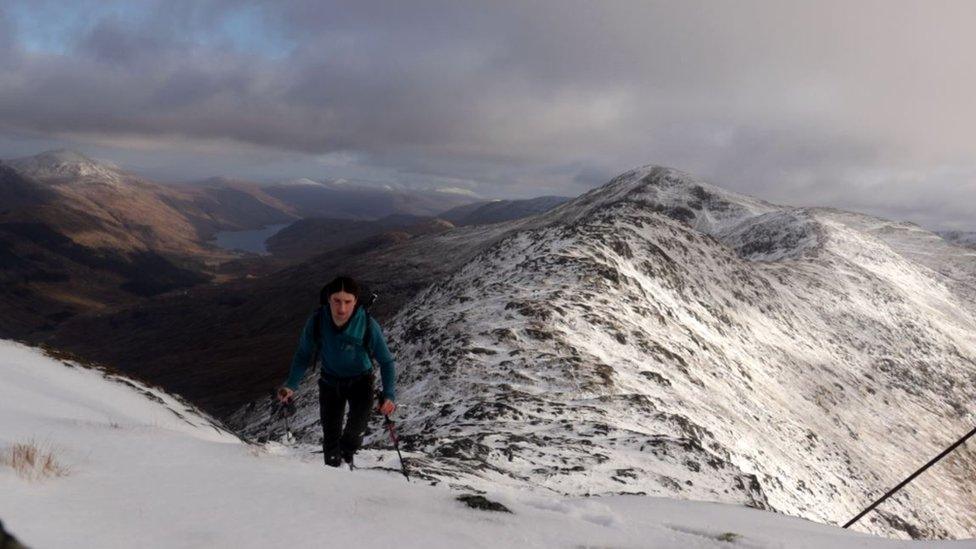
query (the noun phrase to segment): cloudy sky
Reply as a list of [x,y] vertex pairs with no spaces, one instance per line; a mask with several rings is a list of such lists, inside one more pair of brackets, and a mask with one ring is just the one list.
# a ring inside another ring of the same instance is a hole
[[460,188],[485,197],[526,197],[547,194],[575,195],[637,165],[662,164],[682,169],[724,187],[786,204],[836,206],[916,222],[930,228],[976,230],[976,69],[976,1],[673,1],[405,1],[88,1],[0,0],[0,158],[13,158],[65,146],[166,182],[222,175],[265,181],[298,177],[347,177],[427,188]]

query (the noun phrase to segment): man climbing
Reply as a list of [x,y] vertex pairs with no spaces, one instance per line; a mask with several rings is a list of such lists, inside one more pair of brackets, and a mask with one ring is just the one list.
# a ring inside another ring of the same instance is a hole
[[[323,454],[326,465],[337,467],[344,461],[352,467],[354,454],[359,449],[373,404],[373,388],[374,384],[373,359],[379,362],[383,389],[379,411],[388,417],[395,409],[395,362],[388,348],[379,325],[360,305],[360,288],[352,278],[340,276],[328,283],[322,290],[320,296],[321,307],[309,317],[304,326],[297,350],[292,361],[288,378],[277,394],[280,401],[286,403],[290,402],[309,364],[317,354],[321,364],[319,384],[320,415],[323,432]],[[343,428],[343,415],[348,402],[348,415]]]

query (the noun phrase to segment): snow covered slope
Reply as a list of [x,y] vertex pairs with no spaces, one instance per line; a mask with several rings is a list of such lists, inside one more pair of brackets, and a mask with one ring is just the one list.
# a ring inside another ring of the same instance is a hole
[[947,241],[936,233],[929,232],[914,224],[906,222],[895,222],[870,216],[830,209],[816,209],[817,215],[834,222],[841,223],[853,229],[867,233],[880,240],[894,251],[923,267],[936,272],[940,280],[949,286],[954,295],[964,300],[970,311],[976,311],[976,250],[965,249],[965,242]]
[[[172,548],[329,547],[569,547],[578,546],[714,548],[734,547],[964,548],[960,542],[896,542],[742,507],[635,496],[572,498],[495,489],[487,496],[511,509],[511,514],[469,509],[456,500],[457,492],[419,482],[408,483],[397,475],[377,470],[350,471],[325,468],[304,449],[245,444],[178,399],[136,382],[49,357],[18,344],[0,340],[0,456],[6,456],[13,445],[32,441],[42,449],[51,449],[67,475],[29,479],[0,463],[0,516],[6,529],[30,547]],[[379,464],[390,458],[390,452],[371,451],[361,459]]]
[[[539,216],[497,227],[507,235],[445,278],[436,281],[403,308],[386,331],[401,365],[402,432],[416,467],[432,477],[465,487],[502,483],[528,490],[574,495],[633,493],[744,504],[840,525],[976,424],[976,260],[917,227],[845,212],[779,206],[727,191],[673,170],[649,166],[623,174],[606,185]],[[976,537],[976,454],[971,447],[961,449],[872,514],[858,527],[880,534],[899,537]],[[307,441],[317,440],[313,405],[300,423]]]

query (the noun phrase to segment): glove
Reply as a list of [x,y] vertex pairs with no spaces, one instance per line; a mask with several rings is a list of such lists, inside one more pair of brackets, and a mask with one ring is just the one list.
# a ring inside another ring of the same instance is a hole
[[388,416],[394,412],[396,408],[395,403],[391,400],[385,398],[379,408],[380,413],[386,416]]

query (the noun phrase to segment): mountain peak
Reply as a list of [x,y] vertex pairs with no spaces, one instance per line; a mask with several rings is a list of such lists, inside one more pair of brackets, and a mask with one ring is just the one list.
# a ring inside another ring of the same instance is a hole
[[81,165],[90,166],[100,166],[114,169],[118,169],[118,166],[111,162],[95,160],[77,151],[68,149],[56,149],[43,152],[31,157],[25,157],[14,160],[12,162],[32,161],[38,164],[49,166]]
[[700,232],[717,236],[748,219],[787,208],[718,187],[679,170],[657,165],[645,165],[623,173],[604,185],[588,192],[552,210],[549,214],[565,222],[573,222],[598,210],[625,204],[641,209],[649,209],[685,223]]
[[95,163],[92,159],[77,151],[62,148],[62,149],[49,150],[36,155],[36,158],[47,160],[58,163]]
[[58,149],[43,152],[37,155],[10,160],[9,164],[22,173],[40,180],[64,180],[84,178],[96,178],[104,180],[119,180],[121,171],[118,166],[110,162],[94,160],[76,151],[65,149]]

